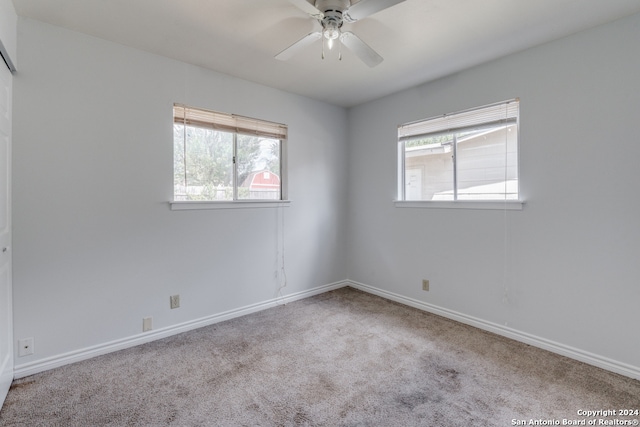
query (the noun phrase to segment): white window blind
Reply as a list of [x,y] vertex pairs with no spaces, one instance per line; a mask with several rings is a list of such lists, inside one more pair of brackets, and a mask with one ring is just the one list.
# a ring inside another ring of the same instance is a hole
[[468,131],[497,126],[502,124],[517,123],[519,112],[519,99],[511,100],[459,112],[451,113],[401,125],[398,128],[398,136],[400,142],[424,138],[441,134]]
[[287,138],[287,126],[282,124],[231,114],[190,107],[180,104],[174,104],[174,123],[204,128],[209,128],[222,131],[253,136],[253,135],[268,138],[283,140]]

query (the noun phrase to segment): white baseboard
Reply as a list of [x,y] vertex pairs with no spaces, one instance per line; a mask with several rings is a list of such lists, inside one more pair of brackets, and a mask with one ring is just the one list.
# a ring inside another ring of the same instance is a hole
[[640,368],[562,344],[477,318],[374,287],[353,281],[345,280],[269,300],[187,322],[78,350],[36,361],[14,366],[14,378],[21,378],[58,367],[167,337],[184,332],[235,318],[333,290],[348,286],[409,306],[444,317],[540,348],[613,372],[629,377],[640,380]]
[[113,341],[32,362],[14,366],[14,378],[21,378],[69,364],[135,346],[199,328],[263,310],[344,287],[350,284],[346,281],[341,281],[308,290],[282,296],[258,303],[220,313],[183,323],[155,330]]
[[640,380],[640,368],[556,342],[539,337],[478,318],[437,306],[364,284],[347,280],[348,286],[406,305],[450,319],[521,342],[607,370],[629,377]]

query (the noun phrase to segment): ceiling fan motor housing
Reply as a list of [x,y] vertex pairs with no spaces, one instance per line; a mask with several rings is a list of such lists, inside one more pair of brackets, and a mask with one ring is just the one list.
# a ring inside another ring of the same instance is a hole
[[316,8],[322,12],[323,12],[323,18],[319,20],[323,28],[323,34],[326,39],[331,41],[337,39],[340,35],[340,29],[343,24],[343,11],[347,10],[350,4],[350,0],[317,0],[315,4]]
[[341,12],[331,10],[324,13],[324,17],[321,22],[323,29],[324,36],[328,39],[335,39],[339,37],[340,33],[340,29],[343,23],[342,16]]
[[340,12],[340,14],[349,8],[350,4],[351,4],[350,0],[315,0],[315,7],[326,15],[326,11],[336,11]]

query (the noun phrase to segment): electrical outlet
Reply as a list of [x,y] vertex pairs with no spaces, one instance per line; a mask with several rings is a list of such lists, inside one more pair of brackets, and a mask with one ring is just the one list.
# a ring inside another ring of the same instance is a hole
[[171,309],[175,309],[180,307],[180,296],[178,295],[172,295],[174,296],[170,296],[170,307]]
[[422,282],[422,289],[425,291],[429,291],[429,280],[423,279]]
[[31,338],[26,338],[18,340],[18,356],[21,357],[29,355],[32,355],[34,352],[34,338],[30,337]]
[[143,332],[149,331],[152,330],[152,317],[145,317],[147,318],[143,318]]

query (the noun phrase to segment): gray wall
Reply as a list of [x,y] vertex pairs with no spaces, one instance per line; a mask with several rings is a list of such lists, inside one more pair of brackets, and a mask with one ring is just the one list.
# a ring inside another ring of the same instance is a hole
[[[15,338],[35,337],[35,355],[16,359],[19,366],[141,334],[143,317],[152,316],[155,330],[273,299],[281,282],[280,264],[284,248],[288,285],[282,292],[285,296],[342,280],[346,277],[344,213],[346,208],[346,113],[343,109],[35,21],[20,18],[18,29],[19,73],[15,76],[14,135],[14,276]],[[171,211],[168,202],[172,197],[173,174],[172,107],[173,101],[287,124],[289,128],[289,208]],[[181,294],[181,309],[169,310],[169,295]]]
[[[640,183],[640,119],[640,60],[637,43],[640,38],[640,14],[498,60],[349,110],[350,157],[348,231],[349,279],[456,313],[554,342],[587,354],[640,368],[640,341],[635,338],[640,297],[640,200],[637,196]],[[523,211],[396,208],[396,125],[516,97],[520,97],[520,187],[526,203]],[[430,292],[421,291],[421,279],[430,279]]]
[[[23,18],[18,23],[19,72],[14,79],[14,338],[35,337],[35,355],[15,360],[24,366],[141,334],[142,317],[153,316],[156,330],[273,299],[277,293],[283,236],[288,280],[287,295],[347,279],[555,343],[640,370],[640,344],[632,333],[637,324],[640,268],[640,201],[635,196],[640,180],[640,120],[640,58],[635,47],[640,36],[640,15],[636,15],[345,111],[339,108]],[[396,208],[396,125],[515,97],[521,100],[520,186],[526,204],[523,211],[498,211]],[[171,105],[174,101],[289,124],[289,208],[277,209],[170,212],[168,204],[172,193]],[[168,295],[181,294],[181,309],[169,310]],[[431,281],[430,293],[420,290],[423,277]]]

